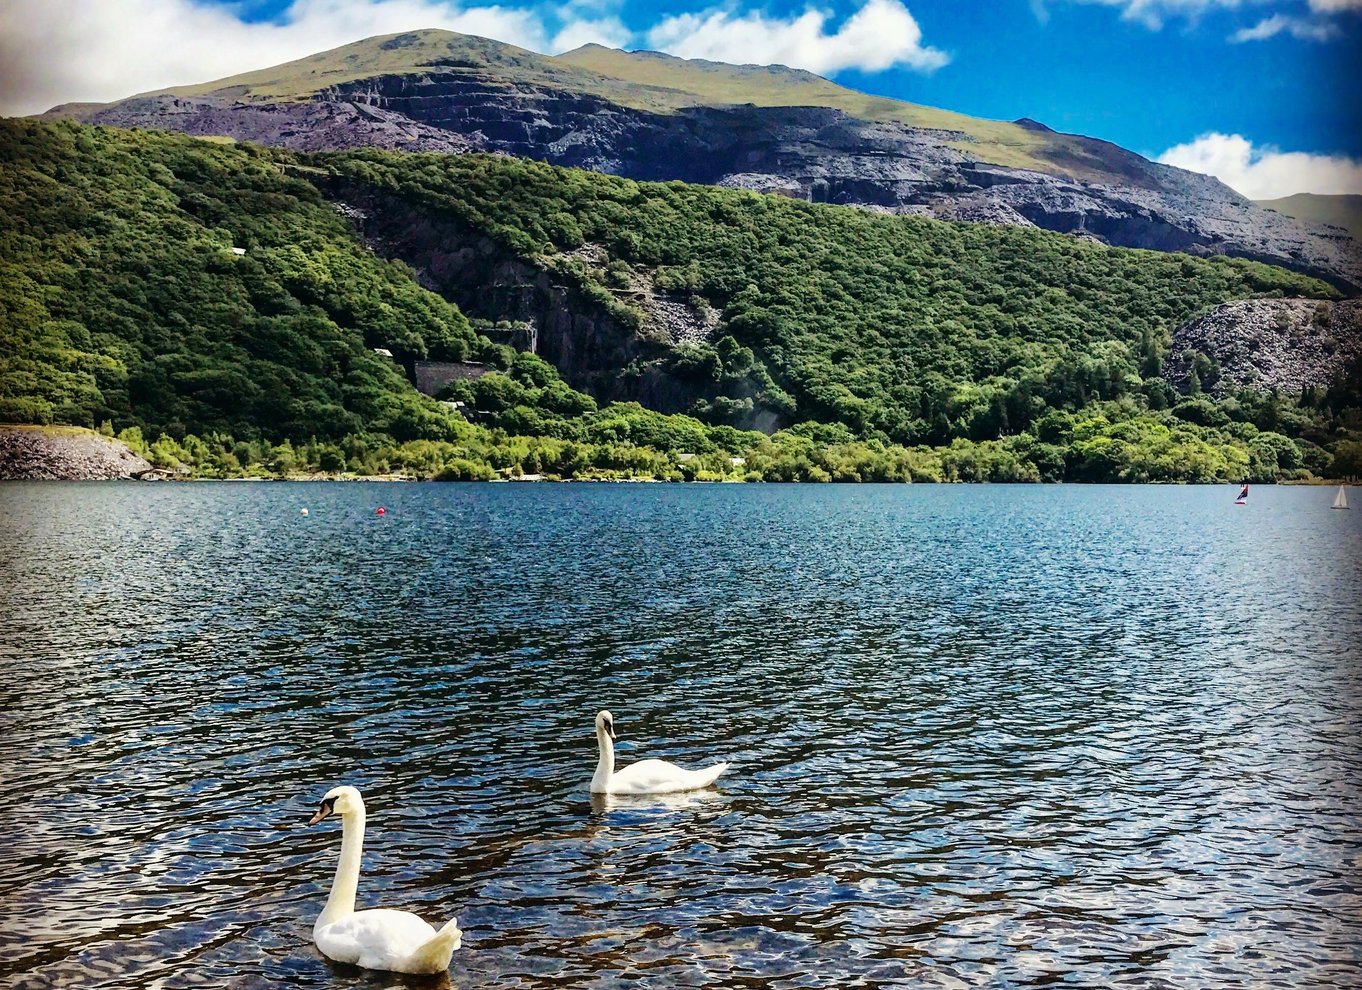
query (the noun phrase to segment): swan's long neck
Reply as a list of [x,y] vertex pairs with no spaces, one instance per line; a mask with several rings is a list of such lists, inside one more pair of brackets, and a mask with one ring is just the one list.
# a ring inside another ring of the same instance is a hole
[[603,791],[613,774],[615,765],[613,744],[608,734],[603,728],[598,728],[597,732],[599,755],[598,765],[592,780],[592,790],[598,792]]
[[316,923],[317,927],[324,926],[354,913],[357,888],[361,864],[363,839],[365,828],[365,813],[361,812],[342,815],[342,839],[340,856],[329,897],[323,910]]

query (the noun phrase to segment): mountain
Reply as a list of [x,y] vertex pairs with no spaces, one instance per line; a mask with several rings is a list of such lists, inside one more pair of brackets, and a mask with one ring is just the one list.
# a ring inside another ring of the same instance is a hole
[[[1354,439],[1360,396],[1332,381],[1301,396],[1250,390],[1214,397],[1178,394],[1160,372],[1180,327],[1229,301],[1304,296],[1323,351],[1355,351],[1356,338],[1339,334],[1327,304],[1339,294],[1318,280],[1254,262],[1114,248],[1044,231],[889,215],[678,182],[647,183],[499,155],[404,154],[369,149],[308,154],[171,134],[10,119],[0,125],[0,422],[107,426],[153,464],[216,476],[348,470],[465,479],[531,475],[791,480],[1212,480],[1304,477],[1331,469],[1331,451]],[[1219,338],[1186,340],[1198,381],[1208,384]],[[457,372],[446,381],[418,393],[423,370]]]
[[1255,201],[1256,205],[1314,225],[1330,225],[1346,230],[1355,241],[1362,241],[1362,194],[1342,194],[1328,195],[1303,193],[1277,199]]
[[173,130],[309,151],[372,147],[408,151],[498,152],[644,180],[683,180],[892,212],[1053,230],[1115,245],[1207,255],[1225,254],[1278,264],[1325,279],[1349,293],[1362,292],[1362,249],[1342,231],[1256,205],[1213,178],[1154,163],[1105,141],[1056,132],[1032,120],[990,121],[851,91],[810,73],[779,66],[739,66],[589,46],[553,58],[487,39],[432,30],[373,38],[276,67],[101,105],[68,105],[49,112],[92,123]]

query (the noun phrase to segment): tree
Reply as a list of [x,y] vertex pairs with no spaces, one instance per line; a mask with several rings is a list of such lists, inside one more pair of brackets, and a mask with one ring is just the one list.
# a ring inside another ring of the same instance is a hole
[[1362,476],[1362,440],[1340,442],[1334,449],[1330,472],[1335,478],[1354,480]]

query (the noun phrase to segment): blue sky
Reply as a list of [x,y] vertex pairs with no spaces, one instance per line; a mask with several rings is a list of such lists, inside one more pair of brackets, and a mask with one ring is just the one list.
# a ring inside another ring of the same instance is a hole
[[[634,0],[498,0],[121,0],[116,5],[98,0],[7,0],[0,12],[0,81],[13,95],[0,98],[0,112],[33,112],[62,101],[108,99],[267,65],[376,33],[434,25],[488,35],[545,52],[561,51],[588,40],[630,48],[657,48],[685,56],[800,65],[858,89],[989,118],[1032,117],[1058,129],[1107,139],[1141,153],[1217,174],[1250,195],[1284,194],[1289,191],[1362,192],[1362,74],[1358,70],[1362,0],[769,0],[673,0],[663,3]],[[88,17],[73,17],[68,7],[87,8]]]

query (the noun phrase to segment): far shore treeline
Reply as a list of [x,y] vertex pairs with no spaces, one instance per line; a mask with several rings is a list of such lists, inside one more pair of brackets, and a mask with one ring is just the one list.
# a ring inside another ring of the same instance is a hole
[[[369,151],[309,156],[159,134],[25,120],[0,123],[0,422],[78,425],[119,436],[155,464],[202,478],[354,473],[468,480],[515,476],[833,481],[1284,481],[1362,474],[1362,407],[1357,378],[1294,395],[1245,390],[1214,394],[1215,364],[1201,360],[1186,395],[1159,376],[1174,327],[1226,300],[1258,296],[1337,297],[1334,289],[1307,277],[1247,261],[1114,249],[1040,231],[889,216],[679,183],[642,183],[503,157],[406,155]],[[646,281],[716,318],[708,343],[646,342],[638,358],[612,375],[663,378],[687,398],[686,415],[597,400],[569,386],[546,360],[490,342],[454,304],[422,286],[412,268],[373,253],[322,192],[336,181],[384,197],[564,280],[598,316],[648,335],[647,318],[619,288]],[[448,390],[474,420],[412,389],[398,362],[418,358],[483,361],[492,372]]]

